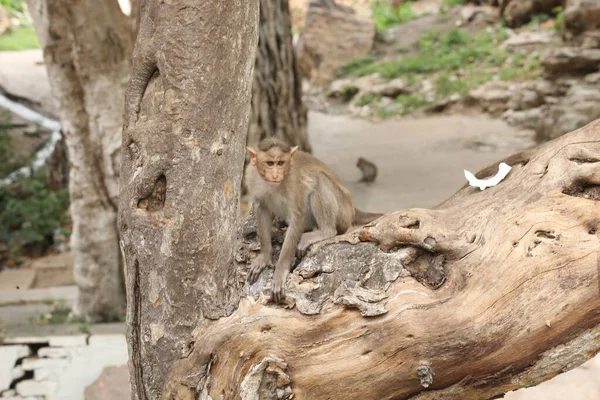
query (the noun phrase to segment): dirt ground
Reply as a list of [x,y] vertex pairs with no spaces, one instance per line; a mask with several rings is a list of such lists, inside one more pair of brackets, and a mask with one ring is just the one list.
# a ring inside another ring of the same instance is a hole
[[[473,172],[496,162],[504,157],[533,144],[530,134],[517,131],[501,121],[482,116],[444,116],[415,119],[407,118],[374,123],[362,120],[311,112],[309,116],[309,133],[315,155],[331,166],[353,193],[357,206],[367,211],[387,212],[412,207],[432,207],[452,194],[466,182],[463,169]],[[600,398],[600,359],[592,359],[582,366],[533,388],[519,390],[506,396],[510,400],[583,400]],[[40,51],[16,53],[0,53],[0,88],[9,81],[10,90],[25,98],[29,92],[35,102],[51,114],[55,111],[43,67],[35,63],[42,59]],[[22,334],[28,332],[27,325],[31,316],[44,312],[44,306],[0,306],[0,316]],[[375,162],[379,169],[379,176],[373,184],[368,185],[357,183],[361,175],[355,165],[359,155]],[[122,329],[120,324],[115,329]]]

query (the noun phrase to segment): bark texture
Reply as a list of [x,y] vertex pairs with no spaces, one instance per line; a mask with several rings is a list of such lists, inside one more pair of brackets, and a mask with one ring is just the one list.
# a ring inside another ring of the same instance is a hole
[[121,11],[117,0],[98,1],[94,0],[82,0],[75,2],[67,0],[27,0],[42,47],[53,94],[60,102],[60,118],[70,161],[69,185],[73,226],[71,241],[75,278],[80,293],[73,313],[94,321],[119,319],[124,310],[124,292],[116,223],[117,210],[123,99],[129,73],[132,43],[129,23]]
[[302,151],[312,152],[307,133],[307,110],[302,101],[302,85],[300,73],[292,41],[291,22],[288,0],[260,0],[260,12],[259,41],[253,80],[251,114],[247,142],[248,146],[255,146],[263,139],[267,137],[277,137],[287,142],[291,145],[298,145]]
[[[600,231],[600,119],[583,128],[507,159],[513,170],[499,185],[485,190],[467,186],[433,209],[412,209],[391,213],[351,233],[316,245],[291,274],[288,281],[288,309],[265,302],[270,288],[271,272],[265,272],[241,299],[237,310],[227,317],[199,325],[188,344],[189,351],[171,368],[163,399],[221,398],[334,399],[488,399],[519,388],[534,385],[583,363],[600,350]],[[241,239],[236,258],[243,272],[258,250],[255,228],[249,219],[240,231]],[[479,179],[496,174],[496,165],[478,173]],[[274,240],[281,243],[282,231]]]
[[142,0],[139,33],[134,51],[131,80],[126,93],[119,222],[126,271],[128,338],[132,394],[135,399],[159,399],[162,393],[167,371],[173,362],[189,353],[189,339],[194,328],[208,319],[217,319],[231,314],[237,306],[243,280],[234,261],[234,255],[240,191],[251,98],[252,74],[258,38],[259,0],[228,0],[199,2],[188,0]]

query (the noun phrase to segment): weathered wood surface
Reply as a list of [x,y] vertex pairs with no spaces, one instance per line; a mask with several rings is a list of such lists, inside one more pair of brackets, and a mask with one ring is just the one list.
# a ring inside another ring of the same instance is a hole
[[[299,264],[288,280],[289,309],[267,302],[271,272],[266,272],[253,287],[247,287],[237,310],[228,317],[199,323],[190,344],[190,350],[171,370],[163,398],[194,398],[195,393],[229,399],[288,398],[292,392],[295,399],[485,399],[540,382],[583,363],[600,350],[600,233],[600,120],[512,159],[512,171],[498,186],[481,191],[467,185],[435,209],[411,209],[392,213],[361,229],[316,247]],[[241,228],[241,242],[236,258],[243,271],[258,248],[251,222]],[[495,170],[488,168],[479,178],[495,175]]]

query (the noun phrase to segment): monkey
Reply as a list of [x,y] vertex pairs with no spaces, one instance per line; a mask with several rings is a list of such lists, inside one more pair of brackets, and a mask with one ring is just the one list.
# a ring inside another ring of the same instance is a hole
[[248,280],[251,284],[255,282],[264,268],[272,265],[271,227],[274,215],[287,221],[288,226],[279,258],[276,263],[273,277],[272,300],[279,303],[285,299],[285,285],[287,276],[291,270],[293,258],[297,250],[303,252],[313,244],[346,232],[353,225],[363,225],[369,223],[383,215],[376,213],[366,213],[354,207],[351,194],[340,182],[338,178],[330,168],[309,153],[298,150],[298,146],[292,147],[277,138],[265,138],[258,144],[257,149],[247,147],[250,157],[250,164],[246,170],[245,177],[250,195],[254,204],[261,251],[251,264]]
[[378,170],[375,164],[367,160],[362,157],[359,157],[356,166],[361,170],[363,177],[358,181],[361,182],[372,183],[376,178]]

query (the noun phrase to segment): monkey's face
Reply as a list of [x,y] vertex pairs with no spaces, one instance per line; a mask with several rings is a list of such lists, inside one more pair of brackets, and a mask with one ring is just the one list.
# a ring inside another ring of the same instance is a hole
[[275,187],[282,184],[289,172],[290,166],[291,166],[292,154],[284,152],[278,148],[273,148],[266,152],[259,152],[257,155],[256,166],[259,173],[265,182],[270,185]]

